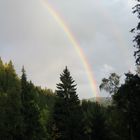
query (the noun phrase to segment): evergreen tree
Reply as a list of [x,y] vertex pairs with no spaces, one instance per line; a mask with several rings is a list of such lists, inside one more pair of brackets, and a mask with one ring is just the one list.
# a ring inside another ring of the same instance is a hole
[[130,73],[127,73],[126,76],[125,83],[122,85],[121,86],[118,91],[113,97],[114,101],[114,103],[121,113],[123,114],[125,123],[127,124],[128,132],[128,139],[133,140],[139,140],[140,138],[139,129],[140,131],[140,122],[139,118],[140,114],[140,81],[140,77],[138,75],[134,75]]
[[41,110],[41,122],[44,127],[46,135],[47,140],[52,140],[53,130],[52,132],[53,120],[53,114],[54,106],[56,98],[56,94],[54,94],[52,90],[48,89],[41,89],[40,87],[36,87],[36,89],[39,94],[38,99],[37,97],[39,104],[39,106]]
[[22,118],[20,110],[21,110],[20,90],[20,83],[18,78],[15,72],[14,67],[11,61],[8,64],[4,65],[1,59],[0,70],[1,71],[0,78],[0,99],[0,133],[0,139],[3,140],[9,140],[13,139],[16,140],[21,138],[22,132]]
[[4,91],[3,90],[4,83],[5,69],[2,59],[0,57],[0,92]]
[[27,81],[26,74],[24,68],[22,70],[21,87],[22,91],[21,92],[22,108],[22,113],[24,121],[24,134],[23,139],[32,140],[42,140],[45,136],[43,126],[41,125],[40,116],[40,109],[36,100],[35,101],[35,96],[36,92],[32,83]]
[[106,123],[105,112],[105,108],[100,105],[96,102],[84,101],[86,100],[82,101],[82,105],[83,119],[82,118],[83,122],[83,129],[82,127],[84,135],[83,140],[109,140],[108,132]]
[[73,83],[75,82],[71,76],[69,71],[66,66],[63,72],[60,76],[60,81],[62,81],[58,84],[57,85],[57,90],[56,92],[57,96],[57,100],[54,109],[54,115],[55,127],[54,127],[56,132],[55,135],[55,139],[64,140],[72,140],[79,139],[80,135],[80,126],[81,122],[80,115],[79,110],[80,112],[80,103],[78,97],[76,93],[76,84]]
[[63,72],[60,76],[60,79],[61,83],[57,84],[57,90],[56,92],[58,96],[59,97],[66,100],[71,101],[72,99],[73,103],[78,104],[79,104],[79,100],[77,95],[76,92],[76,84],[74,84],[75,81],[73,79],[70,74],[69,70],[66,68],[68,67],[66,67]]

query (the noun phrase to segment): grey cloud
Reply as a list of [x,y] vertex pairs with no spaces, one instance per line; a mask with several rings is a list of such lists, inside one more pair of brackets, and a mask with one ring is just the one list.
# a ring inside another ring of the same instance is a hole
[[[81,60],[63,30],[54,19],[43,5],[41,0],[11,0],[13,1],[5,0],[0,0],[0,56],[6,61],[10,59],[14,61],[17,70],[20,75],[22,65],[25,65],[29,78],[38,85],[55,89],[56,85],[59,81],[59,75],[65,66],[68,66],[78,86],[78,93],[80,98],[88,98],[94,96],[92,91],[84,68]],[[130,35],[129,30],[137,23],[136,17],[131,12],[131,7],[135,4],[130,0],[108,0],[100,2],[97,0],[73,0],[69,1],[63,0],[48,0],[58,11],[68,25],[71,31],[75,36],[77,41],[83,49],[88,60],[91,65],[98,87],[104,75],[110,73],[106,69],[105,65],[113,68],[116,73],[122,74],[130,69],[134,69],[134,61],[132,45],[132,35]],[[121,42],[121,40],[125,41],[124,46]],[[107,94],[101,94],[101,96],[105,96]]]

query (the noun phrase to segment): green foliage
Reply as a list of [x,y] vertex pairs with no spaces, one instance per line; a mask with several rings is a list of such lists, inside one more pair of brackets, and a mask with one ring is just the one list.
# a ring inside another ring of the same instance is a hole
[[15,72],[13,65],[11,61],[7,64],[3,64],[2,60],[0,60],[0,113],[1,111],[0,116],[0,139],[4,140],[8,140],[15,139],[15,140],[20,138],[22,134],[22,116],[20,110],[21,110],[20,89],[20,83],[18,78]]
[[36,140],[43,139],[44,139],[45,136],[43,126],[40,120],[41,116],[41,114],[39,106],[35,98],[36,94],[37,94],[33,84],[30,81],[30,83],[27,81],[25,71],[23,67],[22,71],[21,86],[21,93],[22,109],[22,113],[24,124],[24,139]]
[[60,76],[60,79],[61,83],[57,84],[57,88],[56,95],[57,93],[57,98],[54,109],[54,135],[55,139],[67,140],[71,140],[80,139],[80,125],[81,121],[80,112],[80,102],[76,93],[76,85],[73,83],[75,82],[71,76],[69,71],[66,66],[63,72]]
[[127,124],[124,118],[124,116],[120,111],[120,110],[113,106],[109,106],[107,109],[106,114],[106,121],[107,127],[109,131],[109,139],[114,140],[128,140],[129,136],[128,138],[128,133]]
[[42,125],[44,126],[44,131],[45,129],[46,135],[48,140],[52,140],[52,136],[53,134],[52,130],[53,122],[53,114],[54,106],[56,98],[56,96],[53,92],[52,90],[48,89],[41,89],[40,87],[36,87],[36,89],[38,93],[38,100],[39,106],[41,110],[41,116],[40,120]]
[[74,103],[79,104],[79,100],[77,95],[76,92],[76,85],[73,83],[75,82],[70,75],[70,73],[68,69],[66,68],[68,67],[66,67],[63,72],[60,76],[60,79],[61,83],[57,84],[57,88],[58,90],[56,92],[58,96],[59,97],[63,99],[68,100],[70,102],[72,101]]
[[83,126],[84,140],[93,140],[91,139],[100,140],[109,140],[107,126],[106,126],[105,109],[104,107],[100,105],[96,102],[92,102],[84,100],[83,99],[81,107],[82,106],[83,117],[82,121],[83,119]]
[[130,73],[127,73],[126,75],[125,84],[121,85],[121,86],[118,91],[113,97],[115,106],[116,106],[124,117],[125,121],[127,125],[128,131],[128,136],[132,138],[131,139],[137,140],[140,139],[140,133],[139,135],[140,125],[139,117],[140,115],[140,82],[140,77],[138,75],[134,75]]
[[52,112],[55,100],[55,94],[50,90],[46,90],[48,89],[42,90],[41,88],[35,87],[32,83],[27,81],[26,74],[24,68],[22,70],[22,76],[21,81],[18,77],[14,69],[14,67],[11,60],[8,64],[4,64],[2,60],[0,58],[0,113],[0,139],[3,140],[29,140],[27,139],[34,140],[45,140],[50,138],[48,128],[51,124],[50,122],[52,115],[51,111]]
[[[119,88],[117,85],[117,90],[114,90],[113,94],[112,95],[113,102],[112,106],[108,108],[109,112],[108,113],[108,117],[107,121],[110,129],[111,128],[112,128],[111,135],[112,138],[118,140],[118,139],[123,140],[121,139],[130,140],[136,140],[140,139],[139,131],[140,129],[140,123],[139,119],[140,113],[140,102],[139,104],[140,98],[140,79],[139,75],[135,74],[136,75],[129,73],[125,74],[126,77],[124,85],[123,83]],[[112,85],[108,88],[110,89],[114,89],[114,85]],[[106,89],[105,90],[107,89],[103,87],[102,89]],[[108,90],[109,92],[111,91],[109,90]]]
[[102,79],[102,83],[100,85],[100,90],[104,90],[110,93],[111,94],[116,93],[118,91],[120,84],[120,76],[119,76],[115,73],[111,73],[109,77],[110,78],[104,78]]

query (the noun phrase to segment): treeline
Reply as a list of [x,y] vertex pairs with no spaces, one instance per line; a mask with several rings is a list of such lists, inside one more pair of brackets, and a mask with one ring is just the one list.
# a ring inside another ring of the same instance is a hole
[[0,140],[59,140],[57,139],[66,140],[72,140],[77,139],[82,140],[95,138],[101,139],[101,137],[106,137],[105,119],[104,112],[106,110],[97,103],[85,101],[80,102],[80,101],[76,93],[76,86],[73,79],[70,74],[69,69],[68,71],[67,66],[59,78],[61,82],[57,85],[57,89],[55,93],[48,89],[41,89],[41,87],[36,87],[32,82],[27,80],[26,72],[23,67],[22,71],[22,75],[20,78],[16,73],[12,61],[5,64],[0,58]]
[[51,90],[47,89],[42,89],[39,87],[34,86],[32,82],[27,80],[26,74],[24,68],[22,70],[22,74],[21,78],[19,78],[15,71],[14,67],[11,60],[9,63],[4,64],[0,58],[0,140],[39,140],[48,139],[49,137],[49,123],[51,119],[51,116],[55,100],[55,95]]
[[107,91],[111,94],[112,98],[112,104],[108,106],[104,106],[97,102],[91,102],[86,100],[80,101],[76,93],[76,86],[75,82],[71,76],[67,66],[63,72],[60,76],[60,82],[57,86],[55,93],[48,89],[41,89],[40,87],[36,87],[32,82],[27,80],[27,77],[24,68],[22,70],[22,75],[20,79],[16,73],[13,65],[11,61],[5,65],[0,58],[0,140],[140,140],[140,134],[139,132],[140,128],[140,118],[139,120],[140,112],[140,83],[139,70],[136,74],[128,73],[126,75],[125,83],[120,86],[120,78],[117,74],[113,73],[108,78],[104,78],[100,86],[101,91],[103,89]]

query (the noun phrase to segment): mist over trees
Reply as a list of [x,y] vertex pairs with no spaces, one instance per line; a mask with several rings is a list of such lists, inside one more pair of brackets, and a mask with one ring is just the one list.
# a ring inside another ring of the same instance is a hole
[[[140,140],[140,80],[140,70],[138,67],[135,73],[127,72],[126,71],[125,76],[124,83],[121,83],[119,75],[115,73],[111,73],[108,77],[102,79],[100,86],[100,90],[104,90],[109,93],[111,102],[110,104],[101,103],[100,101],[83,100],[79,100],[76,90],[77,90],[77,85],[70,72],[66,66],[63,71],[60,75],[60,82],[56,85],[57,89],[54,93],[51,89],[43,88],[36,86],[29,79],[23,66],[22,73],[21,77],[18,76],[14,68],[12,61],[4,63],[0,57],[0,140]],[[134,33],[134,44],[135,50],[134,55],[136,59],[136,67],[140,65],[140,21],[137,26],[130,31]],[[133,9],[133,13],[137,13],[138,19],[140,19],[140,1],[137,0],[137,5]]]

